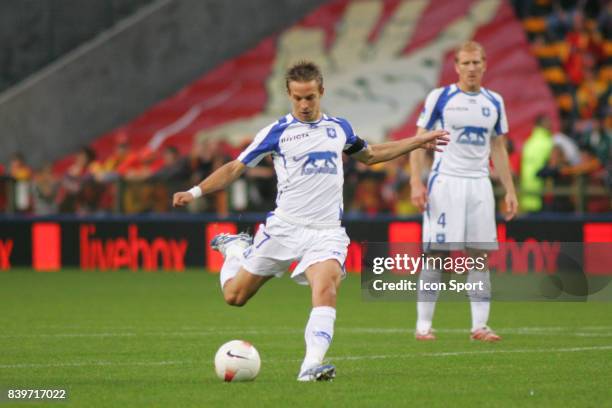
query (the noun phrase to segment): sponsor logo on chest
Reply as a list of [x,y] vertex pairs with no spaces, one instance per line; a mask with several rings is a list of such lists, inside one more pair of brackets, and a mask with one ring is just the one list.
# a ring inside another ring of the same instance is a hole
[[280,139],[280,143],[286,143],[290,142],[303,140],[311,137],[312,134],[308,132],[303,133],[286,135],[281,137]]

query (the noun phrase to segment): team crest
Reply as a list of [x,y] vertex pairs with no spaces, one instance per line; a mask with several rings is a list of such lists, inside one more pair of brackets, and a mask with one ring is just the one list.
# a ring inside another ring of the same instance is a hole
[[338,137],[337,136],[336,130],[334,128],[328,127],[327,129],[326,127],[327,135],[328,137],[333,139],[334,138]]
[[486,107],[482,107],[482,112],[483,116],[488,117],[490,116],[490,108]]

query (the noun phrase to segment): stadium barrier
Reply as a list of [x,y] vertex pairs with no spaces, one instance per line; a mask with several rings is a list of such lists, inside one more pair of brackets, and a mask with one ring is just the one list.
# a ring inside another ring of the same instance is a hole
[[[235,215],[222,219],[214,216],[181,214],[181,215],[79,217],[75,216],[36,217],[14,216],[0,219],[0,270],[6,271],[16,267],[30,267],[38,271],[58,271],[64,267],[76,267],[86,271],[90,270],[109,271],[114,270],[181,271],[187,268],[204,268],[215,273],[222,265],[221,255],[211,250],[208,244],[214,235],[220,232],[255,231],[264,218],[263,214],[249,214]],[[536,270],[546,256],[551,243],[612,243],[612,215],[590,216],[541,215],[520,218],[509,223],[498,220],[498,235],[500,242],[518,242],[509,270],[515,271]],[[362,251],[365,245],[376,242],[401,243],[415,243],[421,240],[421,223],[418,217],[401,219],[394,217],[379,216],[370,218],[351,218],[343,222],[352,241],[345,267],[350,272],[361,272]],[[612,252],[584,245],[585,264],[595,265],[600,274],[612,274]]]
[[[160,213],[177,212],[177,209],[171,209],[171,201],[167,199],[173,191],[185,190],[191,186],[182,182],[151,179],[142,181],[126,181],[120,178],[102,182],[80,181],[84,185],[89,185],[87,191],[80,190],[77,194],[79,201],[84,201],[89,213],[98,212],[132,215],[153,212]],[[574,206],[574,212],[578,214],[593,212],[601,213],[610,209],[610,203],[611,191],[609,186],[599,185],[590,185],[587,176],[575,176],[570,186],[552,186],[547,184],[542,191],[534,191],[523,189],[517,185],[517,192],[519,196],[526,194],[545,199],[567,199],[570,207]],[[10,176],[0,175],[0,213],[10,214],[19,213],[33,213],[38,215],[33,191],[35,184],[30,181],[17,181]],[[497,202],[502,201],[505,193],[502,186],[498,182],[494,182],[494,192]],[[588,211],[588,202],[596,205],[599,209],[595,211]],[[56,197],[46,199],[56,202],[56,206],[61,206]],[[74,208],[69,211],[63,209],[62,213],[73,213],[78,211]],[[247,188],[258,188],[249,184]],[[247,183],[254,182],[247,179]]]

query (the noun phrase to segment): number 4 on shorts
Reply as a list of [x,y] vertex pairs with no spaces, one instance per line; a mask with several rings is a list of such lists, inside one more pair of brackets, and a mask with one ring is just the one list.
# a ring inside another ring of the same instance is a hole
[[445,218],[445,214],[443,211],[439,217],[437,221],[437,224],[442,226],[444,228],[446,224]]

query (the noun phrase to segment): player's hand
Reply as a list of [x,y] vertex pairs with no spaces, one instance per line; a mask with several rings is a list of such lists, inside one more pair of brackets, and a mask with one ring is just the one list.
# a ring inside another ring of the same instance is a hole
[[427,203],[427,190],[422,182],[415,183],[411,183],[411,200],[412,204],[418,208],[422,212],[424,211]]
[[450,140],[448,137],[448,132],[444,130],[436,130],[434,131],[430,131],[422,134],[416,137],[420,138],[421,146],[419,147],[429,150],[441,152],[444,151],[438,146],[443,146],[447,145]]
[[505,203],[506,209],[504,217],[506,221],[509,221],[514,218],[518,210],[518,201],[515,193],[507,193],[505,196]]
[[189,192],[178,192],[173,195],[173,206],[176,207],[182,207],[194,200],[194,196]]

